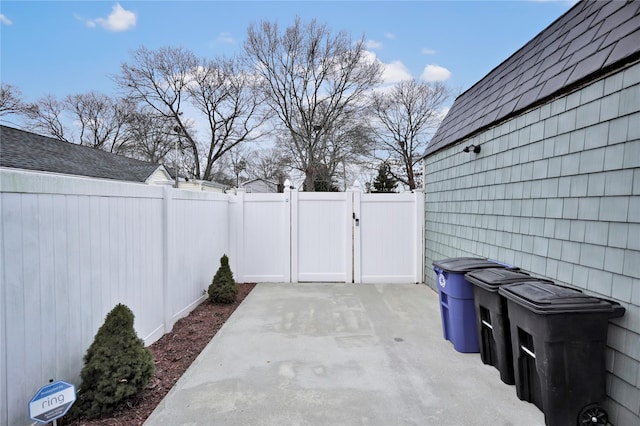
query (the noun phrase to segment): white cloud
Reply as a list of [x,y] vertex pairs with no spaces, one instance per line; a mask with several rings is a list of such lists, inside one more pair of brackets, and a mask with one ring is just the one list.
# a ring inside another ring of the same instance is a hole
[[421,76],[421,79],[429,82],[442,81],[448,80],[451,77],[452,73],[447,69],[438,65],[432,64],[428,64],[425,68]]
[[450,109],[450,106],[446,106],[436,112],[436,113],[439,120],[442,121],[448,113]]
[[382,84],[390,84],[405,80],[408,80],[413,78],[404,64],[400,61],[393,61],[389,63],[385,63],[379,60],[373,51],[364,51],[366,61],[375,62],[379,62],[383,67]]
[[373,40],[367,40],[365,43],[365,48],[369,50],[372,50],[381,49],[383,45],[381,44],[383,43]]
[[425,55],[432,55],[437,53],[436,50],[435,50],[428,48],[422,48],[421,51],[422,54]]
[[5,25],[12,25],[12,21],[3,14],[0,14],[0,22]]
[[231,33],[227,32],[221,32],[216,39],[217,44],[218,43],[231,44],[235,42],[235,41]]
[[86,25],[91,28],[98,26],[100,26],[106,30],[119,32],[128,30],[135,27],[137,19],[135,12],[126,10],[118,3],[116,3],[112,10],[111,14],[106,18],[99,18],[92,20],[85,20]]
[[223,45],[232,45],[237,42],[230,32],[220,32],[217,37],[208,43],[209,48],[215,49],[216,48]]
[[383,63],[384,67],[383,76],[384,83],[395,83],[400,81],[413,79],[410,73],[404,64],[400,61],[393,61],[390,63]]
[[392,39],[392,40],[396,38],[396,35],[394,33],[388,32],[384,34],[384,37],[388,39]]
[[87,27],[92,28],[96,27],[96,23],[95,21],[86,19],[81,16],[77,14],[73,14],[76,20],[84,22]]

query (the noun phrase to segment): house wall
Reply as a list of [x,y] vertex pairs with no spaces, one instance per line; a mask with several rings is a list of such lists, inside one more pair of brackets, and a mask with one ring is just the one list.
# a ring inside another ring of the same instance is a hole
[[162,167],[160,167],[150,175],[145,183],[149,184],[158,185],[173,185],[174,181],[169,175],[167,171]]
[[[430,268],[434,260],[467,255],[487,257],[518,266],[536,275],[620,302],[627,309],[624,317],[610,321],[606,358],[608,399],[606,405],[614,425],[640,424],[640,64],[636,63],[621,72],[608,76],[503,123],[456,145],[429,156],[425,161],[426,193],[426,242],[425,277],[428,285],[435,289],[435,275]],[[469,144],[482,145],[480,154],[461,152]]]
[[272,184],[263,180],[254,180],[241,185],[247,193],[272,193],[277,192],[277,184]]

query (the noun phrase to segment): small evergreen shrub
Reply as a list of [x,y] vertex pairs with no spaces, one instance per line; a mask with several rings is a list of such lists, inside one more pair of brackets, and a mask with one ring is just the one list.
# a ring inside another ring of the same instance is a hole
[[233,274],[229,266],[229,259],[225,253],[220,260],[220,266],[214,276],[211,284],[208,289],[209,299],[215,303],[232,303],[235,301],[238,291],[238,287],[234,279]]
[[109,312],[84,357],[84,364],[81,374],[82,383],[79,389],[78,397],[69,414],[71,418],[83,417],[88,419],[97,418],[112,413],[123,401],[144,389],[154,372],[155,366],[152,354],[149,349],[145,347],[142,339],[138,338],[134,328],[134,315],[128,307],[122,304],[118,304]]
[[390,165],[386,162],[382,162],[378,169],[378,174],[375,179],[373,183],[374,191],[372,192],[379,193],[390,193],[395,192],[398,185],[398,181],[391,173]]

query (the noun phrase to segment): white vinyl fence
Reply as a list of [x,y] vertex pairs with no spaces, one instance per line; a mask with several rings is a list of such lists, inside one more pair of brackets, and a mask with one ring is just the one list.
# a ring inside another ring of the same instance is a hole
[[329,281],[362,283],[422,281],[423,193],[383,194],[363,194],[356,189],[342,193],[300,193],[288,190],[283,194],[219,194],[111,181],[2,169],[0,173],[0,405],[0,425],[29,425],[27,404],[36,391],[51,379],[78,383],[82,358],[107,313],[118,303],[126,304],[134,312],[136,333],[149,345],[171,330],[173,324],[200,303],[223,254],[229,254],[231,267],[238,282],[282,282]]
[[423,253],[424,194],[420,192],[393,194],[364,194],[356,187],[345,192],[331,193],[307,193],[288,190],[283,194],[246,194],[241,192],[232,202],[232,228],[237,239],[235,252],[239,253],[237,279],[246,282],[285,282],[414,283],[422,281]]

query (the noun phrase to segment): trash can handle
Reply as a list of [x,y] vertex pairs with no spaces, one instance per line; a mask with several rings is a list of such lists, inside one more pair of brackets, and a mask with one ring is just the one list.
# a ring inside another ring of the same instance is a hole
[[494,259],[486,259],[488,260],[504,267],[505,267],[505,269],[513,271],[520,271],[520,268],[516,266],[502,262],[499,261]]
[[611,301],[613,310],[611,315],[610,318],[617,318],[621,317],[625,314],[626,310],[623,306],[616,302]]
[[524,352],[531,357],[535,359],[536,357],[535,353],[525,346],[523,345],[520,346],[520,347],[523,352]]

